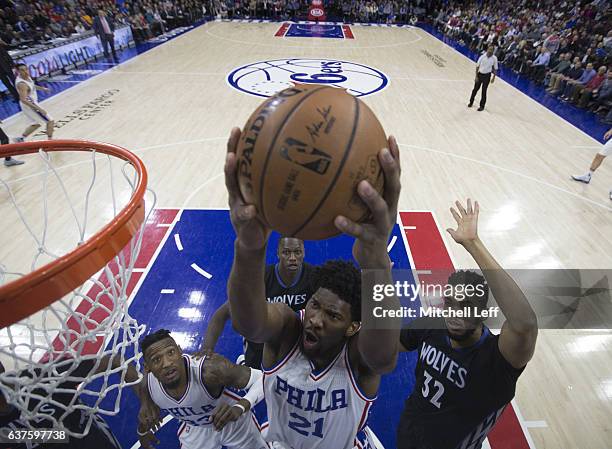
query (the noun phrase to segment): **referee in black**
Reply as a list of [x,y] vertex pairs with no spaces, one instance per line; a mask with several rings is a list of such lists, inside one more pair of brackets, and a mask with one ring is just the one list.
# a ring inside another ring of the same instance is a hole
[[494,46],[490,45],[487,49],[486,53],[480,56],[477,62],[475,82],[468,105],[468,107],[472,107],[477,93],[482,85],[482,90],[480,104],[478,111],[483,111],[486,103],[487,95],[487,89],[489,84],[494,82],[498,68],[498,62],[497,58],[494,54]]
[[[297,312],[305,308],[307,302],[313,294],[311,283],[314,267],[304,261],[305,253],[303,240],[290,237],[280,237],[277,249],[278,263],[265,266],[265,291],[268,302],[281,302],[287,304],[293,311]],[[227,300],[213,315],[209,322],[203,344],[200,353],[213,352],[226,323],[231,317],[229,305]],[[261,365],[264,344],[244,340],[244,364],[255,369],[261,369]],[[242,363],[241,356],[236,363]]]

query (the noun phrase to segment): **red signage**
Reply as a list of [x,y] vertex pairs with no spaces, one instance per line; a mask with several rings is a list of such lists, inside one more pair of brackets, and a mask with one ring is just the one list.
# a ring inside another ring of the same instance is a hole
[[311,0],[311,3],[309,7],[309,12],[308,19],[312,21],[325,21],[326,15],[324,10],[323,1],[321,0]]

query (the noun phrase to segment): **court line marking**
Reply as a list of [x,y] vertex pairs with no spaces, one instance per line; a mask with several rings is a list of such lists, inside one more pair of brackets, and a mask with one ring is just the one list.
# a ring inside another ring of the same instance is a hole
[[157,71],[133,71],[121,70],[117,70],[113,72],[116,74],[128,74],[149,75],[153,74],[168,75],[176,76],[176,75],[199,76],[226,76],[226,73],[204,72],[179,72]]
[[172,224],[170,223],[159,223],[155,226],[158,227],[163,227],[161,228],[167,227],[171,227]]
[[425,78],[403,77],[397,77],[390,75],[392,74],[388,74],[386,75],[390,78],[388,79],[399,80],[424,81],[429,81],[452,82],[468,82],[472,83],[474,79],[455,79],[433,78]]
[[[229,137],[214,137],[212,138],[206,138],[175,142],[173,143],[169,143],[159,144],[141,148],[136,150],[130,150],[132,153],[137,154],[143,153],[155,149],[166,148],[170,146],[176,146],[220,140],[225,140]],[[6,182],[8,185],[12,184],[35,177],[40,176],[45,174],[45,172],[42,171],[35,173],[11,180]],[[84,164],[91,164],[91,159],[70,163],[56,167],[55,168],[56,171],[60,171],[64,169]],[[106,157],[102,155],[96,158],[96,161],[100,160]]]
[[180,237],[181,236],[177,233],[175,233],[174,236],[175,243],[178,250],[179,251],[183,251],[183,246]]
[[[127,306],[128,310],[146,279],[148,275],[165,245],[168,239],[172,233],[172,228],[178,221],[179,214],[177,213],[174,217],[172,221],[172,227],[167,230],[158,245],[150,259],[148,261],[146,268],[142,269],[139,269],[142,274],[133,288],[127,301]],[[160,209],[158,206],[156,209]]]
[[572,145],[571,148],[580,148],[596,150],[600,150],[603,144],[598,145],[600,146],[584,145]]
[[448,244],[447,239],[449,236],[448,232],[443,228],[440,225],[439,221],[435,212],[431,210],[431,215],[441,237],[449,257],[453,266],[456,267],[457,265],[456,261],[452,252],[451,253],[451,248]]
[[191,268],[192,268],[201,275],[208,279],[211,279],[213,276],[205,270],[200,267],[195,263],[193,263],[191,264]]
[[530,448],[532,449],[536,449],[536,446],[532,438],[528,429],[525,424],[526,422],[524,419],[516,402],[516,395],[511,402],[513,409],[518,420],[524,435]]
[[550,183],[508,168],[502,167],[492,163],[456,154],[421,146],[417,145],[397,143],[398,145],[431,152],[464,160],[482,165],[526,179],[548,187],[557,191],[565,193],[576,198],[580,199],[593,205],[608,211],[612,211],[612,207],[606,205],[590,199],[568,190]]
[[546,421],[542,420],[537,420],[533,421],[525,421],[525,427],[530,428],[548,428],[548,425]]
[[[398,143],[398,145],[457,158],[482,165],[520,177],[569,195],[605,210],[612,211],[612,207],[608,206],[547,182],[519,172],[488,162],[456,154],[417,145]],[[206,142],[227,139],[227,137],[215,137],[211,138],[207,138],[154,145],[132,151],[136,154],[143,153],[151,150],[189,144]],[[194,196],[207,185],[223,175],[223,171],[210,178],[194,190],[185,200],[179,210],[184,209]],[[57,171],[86,163],[91,164],[90,159],[55,167]],[[36,173],[6,182],[10,185],[33,177],[44,175],[44,171]],[[436,224],[437,220],[435,214],[433,214]]]
[[160,294],[174,294],[175,292],[175,290],[173,289],[162,289],[160,292]]
[[394,246],[397,240],[397,236],[394,235],[391,240],[387,247],[387,252],[390,252]]
[[[339,46],[335,45],[315,46],[308,46],[309,49],[325,49],[344,50],[365,49],[388,48],[405,45],[409,45],[417,42],[423,39],[422,35],[416,31],[416,29],[411,27],[407,29],[413,33],[417,37],[415,40],[376,46]],[[214,38],[244,45],[259,46],[272,47],[279,48],[278,44],[257,43],[252,41],[243,41],[220,36],[211,32],[211,27],[213,30],[217,27],[212,26],[210,27],[204,27],[206,34],[207,34]],[[304,48],[303,45],[283,45],[281,48]],[[207,22],[214,25],[218,25],[225,22]],[[281,40],[288,40],[285,37]]]

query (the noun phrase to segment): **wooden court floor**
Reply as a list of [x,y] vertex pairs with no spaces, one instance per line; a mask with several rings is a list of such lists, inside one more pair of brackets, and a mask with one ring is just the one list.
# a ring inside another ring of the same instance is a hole
[[[116,143],[137,153],[145,163],[160,207],[226,207],[226,196],[222,178],[225,140],[232,126],[242,126],[261,99],[230,88],[225,77],[236,68],[253,62],[286,58],[320,58],[345,60],[377,68],[390,79],[387,88],[364,99],[379,117],[387,133],[395,135],[401,147],[403,169],[401,210],[432,210],[443,230],[453,224],[448,208],[455,199],[476,198],[481,204],[480,236],[505,268],[604,268],[612,266],[612,205],[607,194],[612,185],[612,164],[604,163],[588,186],[570,181],[570,174],[584,172],[601,144],[500,79],[490,87],[486,111],[480,113],[465,106],[473,83],[474,63],[420,29],[353,27],[354,40],[274,37],[279,23],[208,23],[49,99],[42,104],[55,119],[64,122],[55,138],[78,138]],[[536,448],[610,448],[612,396],[612,331],[541,330],[536,354],[518,384],[516,402]],[[42,163],[34,156],[25,156],[26,165],[0,169],[2,179],[9,183],[29,214],[38,213],[27,207],[28,197],[38,190],[31,187],[42,172]],[[59,154],[54,159],[70,192],[82,191],[91,175],[80,157]],[[1,251],[17,265],[29,264],[23,241],[6,231]],[[17,219],[9,209],[6,193],[0,192],[0,210],[4,229],[15,228]],[[446,237],[446,242],[457,267],[474,267],[464,251]],[[19,114],[4,121],[3,128],[10,135],[20,135],[26,120]],[[93,208],[92,226],[109,218],[108,207]],[[62,245],[62,226],[53,234],[58,248]],[[99,98],[98,107],[81,112]]]

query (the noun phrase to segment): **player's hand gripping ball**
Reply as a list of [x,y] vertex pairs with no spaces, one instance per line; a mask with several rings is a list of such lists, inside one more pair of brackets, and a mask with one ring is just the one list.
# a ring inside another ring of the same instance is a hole
[[238,180],[241,193],[246,203],[255,205],[260,218],[265,225],[281,234],[307,240],[327,239],[340,233],[334,224],[335,216],[342,215],[356,222],[362,222],[368,218],[369,210],[359,197],[356,188],[360,181],[366,179],[382,195],[384,178],[378,158],[380,150],[388,146],[384,130],[375,115],[365,103],[341,89],[320,85],[298,85],[279,92],[260,105],[247,121],[238,144]]

